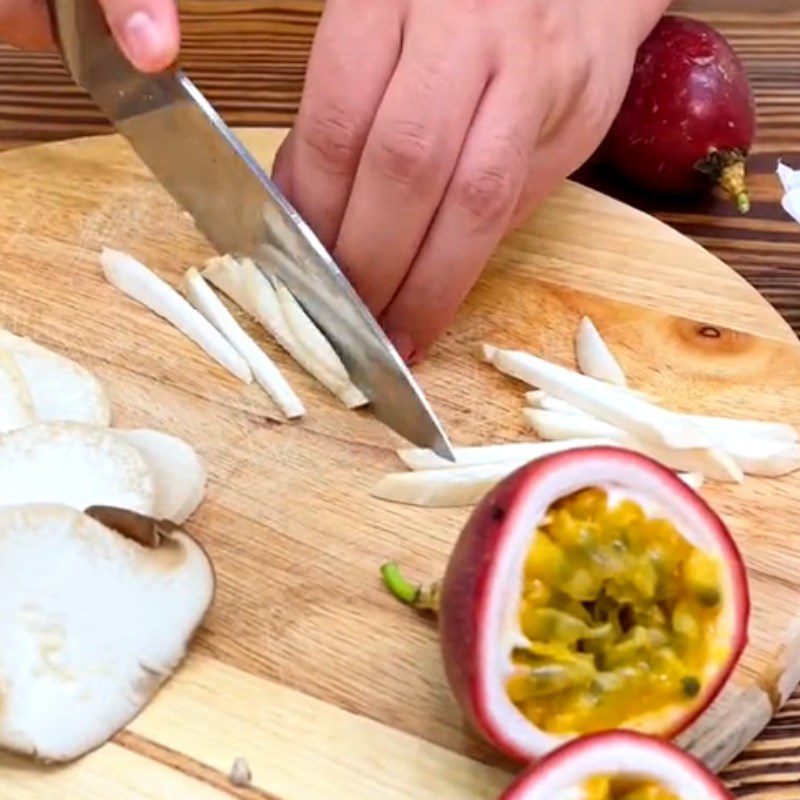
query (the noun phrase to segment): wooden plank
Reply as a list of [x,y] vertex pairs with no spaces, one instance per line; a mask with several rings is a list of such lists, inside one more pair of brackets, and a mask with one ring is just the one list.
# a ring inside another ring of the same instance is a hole
[[236,795],[153,760],[112,743],[79,761],[66,766],[45,768],[31,766],[29,760],[3,755],[0,759],[4,796],[16,800],[40,800],[44,797],[62,800],[88,800],[92,798],[112,798],[116,800],[161,800],[183,798],[194,800],[227,800]]
[[245,757],[253,772],[253,786],[282,800],[306,800],[325,797],[358,800],[407,800],[411,786],[418,800],[438,800],[447,797],[493,800],[510,781],[509,772],[486,765],[270,681],[266,681],[210,658],[197,657],[129,729],[153,742],[190,755],[192,759],[226,773],[234,756]]

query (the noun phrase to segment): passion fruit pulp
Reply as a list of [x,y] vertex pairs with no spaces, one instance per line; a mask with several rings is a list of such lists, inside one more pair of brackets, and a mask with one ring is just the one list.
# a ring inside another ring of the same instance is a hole
[[628,731],[612,731],[587,736],[567,744],[521,773],[498,800],[732,800],[732,796],[716,776],[702,764],[673,744],[660,739]]
[[707,708],[727,682],[746,645],[750,606],[745,567],[726,525],[697,492],[652,458],[620,448],[600,446],[553,453],[522,467],[495,486],[475,508],[454,547],[441,583],[428,588],[408,586],[390,567],[383,574],[389,588],[411,605],[438,613],[441,651],[448,684],[472,727],[499,750],[520,761],[536,761],[575,737],[618,728],[669,738],[683,730]]
[[627,778],[610,778],[606,776],[600,776],[588,780],[583,787],[585,800],[681,800],[675,794],[664,788],[660,782]]
[[725,642],[715,643],[723,605],[719,560],[686,541],[667,519],[648,517],[636,502],[624,499],[611,506],[606,490],[593,488],[581,490],[553,503],[537,530],[525,562],[519,626],[528,643],[512,650],[513,673],[507,683],[508,695],[517,708],[540,729],[554,733],[586,733],[620,726],[633,717],[693,702],[702,689],[711,666],[726,658]]

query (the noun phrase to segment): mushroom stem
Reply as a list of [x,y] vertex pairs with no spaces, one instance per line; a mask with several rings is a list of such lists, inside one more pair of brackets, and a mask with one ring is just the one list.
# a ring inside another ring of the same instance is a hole
[[440,596],[440,585],[438,581],[426,586],[420,584],[414,585],[404,577],[398,565],[393,562],[388,562],[381,566],[381,573],[386,587],[395,598],[417,610],[438,613]]

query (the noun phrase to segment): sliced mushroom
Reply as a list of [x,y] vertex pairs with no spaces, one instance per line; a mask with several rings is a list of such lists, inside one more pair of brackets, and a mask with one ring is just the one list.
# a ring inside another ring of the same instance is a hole
[[36,420],[35,409],[33,399],[22,372],[13,354],[6,351],[0,351],[0,433],[16,430],[30,424]]
[[35,418],[39,421],[77,421],[109,426],[111,420],[110,400],[102,383],[87,369],[73,360],[53,351],[26,337],[18,336],[10,331],[0,330],[0,348],[11,354],[21,372],[31,396]]
[[116,429],[115,434],[136,447],[149,465],[155,480],[155,496],[153,516],[181,524],[192,515],[204,498],[207,480],[207,468],[194,448],[181,438],[157,430],[141,429]]
[[153,474],[146,460],[137,448],[120,437],[113,429],[72,422],[53,422],[36,424],[0,435],[0,506],[28,503],[60,503],[82,510],[91,505],[113,505],[152,515],[155,505],[156,489]]
[[0,508],[0,681],[3,707],[0,716],[0,747],[50,762],[71,761],[100,746],[137,716],[184,659],[191,639],[213,601],[215,580],[212,564],[200,546],[186,534],[177,530],[155,547],[144,547],[68,505],[34,505]]

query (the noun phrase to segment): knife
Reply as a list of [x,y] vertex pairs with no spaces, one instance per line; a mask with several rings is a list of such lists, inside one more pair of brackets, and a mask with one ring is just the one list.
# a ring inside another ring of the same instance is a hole
[[356,384],[367,397],[375,416],[405,439],[454,462],[451,444],[439,420],[399,354],[320,241],[188,77],[177,67],[152,76],[138,72],[117,47],[97,0],[48,0],[54,31],[65,65],[78,86],[84,89],[172,197],[190,213],[200,231],[218,252],[251,258],[263,272],[280,278],[335,348]]

